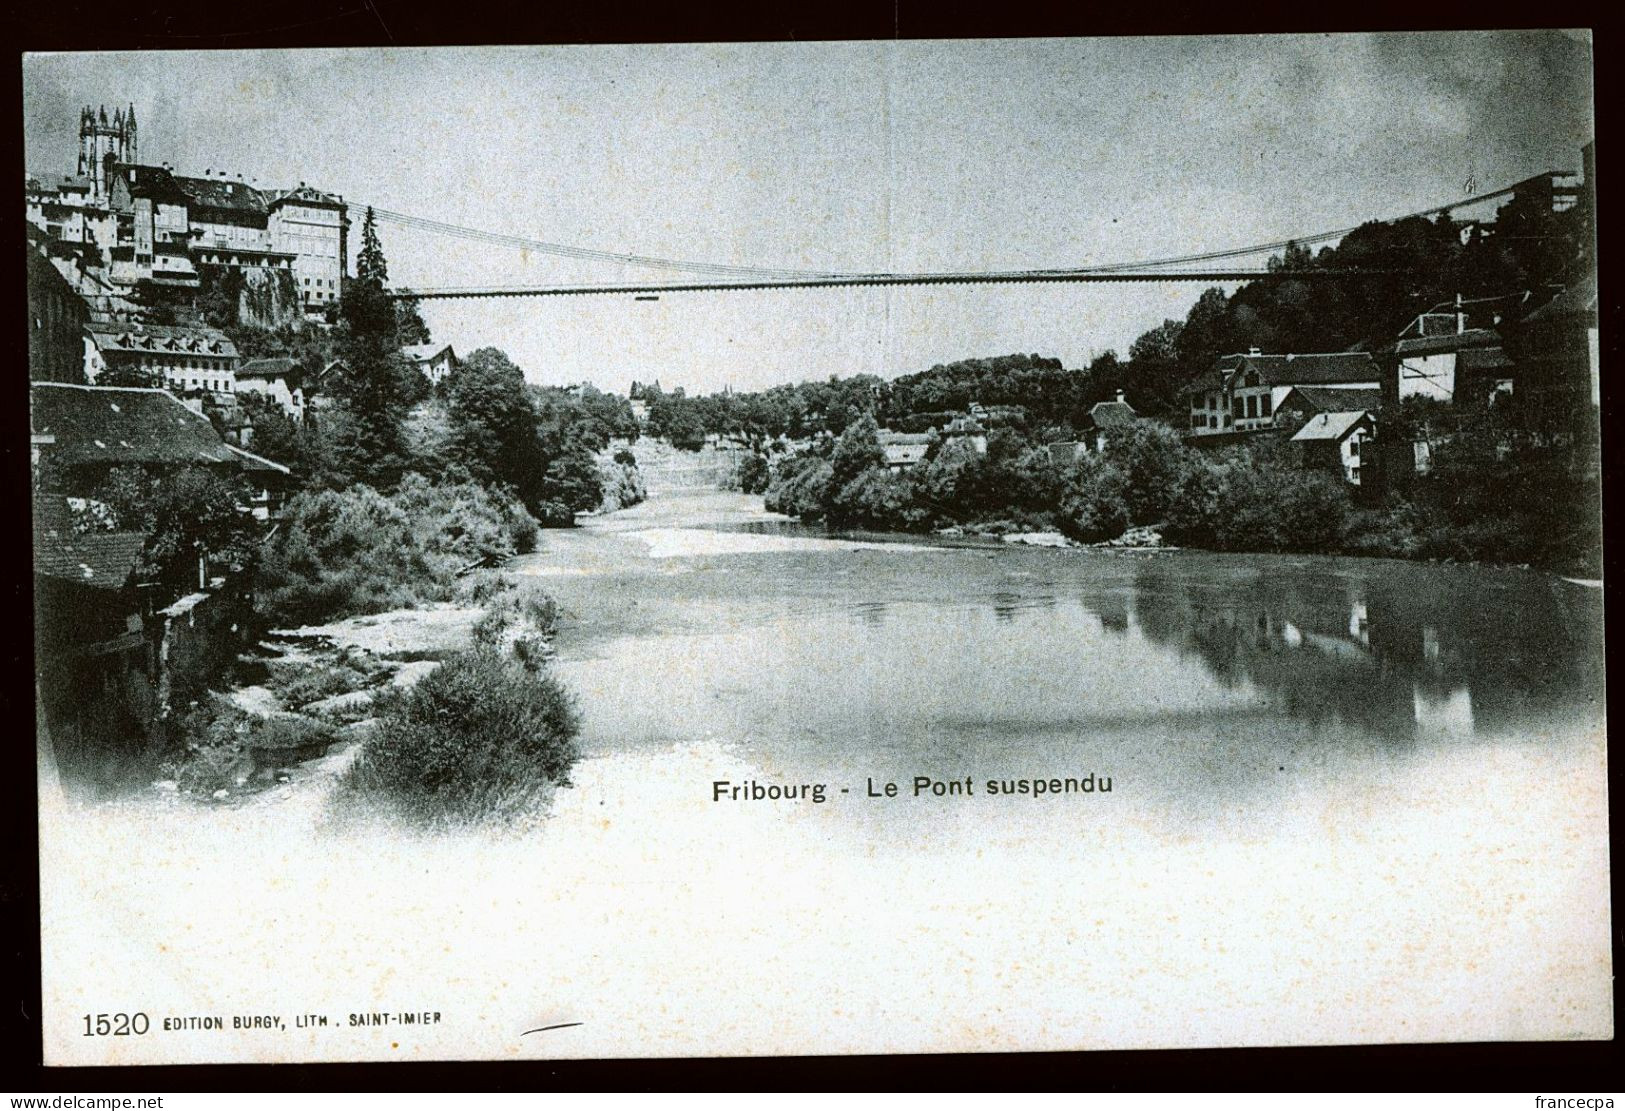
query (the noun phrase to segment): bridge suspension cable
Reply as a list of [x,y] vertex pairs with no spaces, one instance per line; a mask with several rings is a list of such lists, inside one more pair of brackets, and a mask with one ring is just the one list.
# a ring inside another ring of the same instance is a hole
[[1397,275],[1400,271],[1356,269],[1248,270],[1138,272],[1024,271],[965,273],[878,274],[799,278],[621,284],[613,283],[543,286],[492,286],[400,288],[389,291],[390,298],[420,300],[639,294],[655,299],[662,293],[739,291],[847,287],[1070,283],[1190,282],[1235,282],[1274,279],[1307,280],[1334,280]]
[[[1269,270],[1195,271],[1162,272],[1158,269],[1277,253],[1293,246],[1305,247],[1341,239],[1361,224],[1268,243],[1183,255],[1070,268],[1011,271],[964,271],[925,273],[882,273],[762,267],[675,259],[588,248],[466,227],[366,205],[379,218],[407,228],[555,256],[688,273],[729,280],[712,283],[649,284],[615,284],[525,287],[453,287],[396,291],[393,296],[428,298],[568,295],[598,293],[641,293],[853,286],[972,284],[1003,284],[1020,282],[1157,281],[1244,281],[1278,274]],[[1387,220],[1433,217],[1514,193],[1515,185]],[[1375,271],[1341,271],[1319,274],[1309,270],[1294,270],[1294,277],[1354,277],[1379,273]]]

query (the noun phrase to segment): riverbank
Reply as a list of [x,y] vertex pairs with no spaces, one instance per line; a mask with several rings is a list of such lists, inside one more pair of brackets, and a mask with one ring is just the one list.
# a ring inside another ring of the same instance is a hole
[[[1097,559],[1034,546],[939,542],[852,545],[761,513],[759,499],[699,492],[542,536],[542,548],[505,569],[558,597],[557,672],[581,697],[583,757],[539,824],[437,835],[325,825],[319,782],[251,805],[170,811],[136,802],[84,814],[47,814],[41,829],[48,938],[102,993],[139,998],[152,1013],[344,1013],[376,1006],[441,1010],[439,1027],[300,1031],[296,1048],[312,1060],[430,1059],[470,1052],[516,1058],[1385,1042],[1397,1024],[1428,1042],[1611,1035],[1606,779],[1600,607],[1596,592],[1542,576],[1353,559],[1173,553],[1158,559]],[[181,1032],[164,1043],[169,1061],[252,1059],[273,1045],[252,1032]],[[986,794],[986,780],[1095,775],[1113,790],[1007,799]],[[344,644],[401,651],[416,616],[340,623]],[[89,998],[47,997],[50,1048],[67,1063],[90,1051],[67,1034]],[[715,784],[823,785],[825,802],[716,799]],[[915,794],[919,778],[971,782],[975,794]],[[711,536],[677,550],[645,535],[664,528]],[[152,939],[161,941],[172,977],[153,977]],[[740,537],[782,540],[771,550],[740,550]]]

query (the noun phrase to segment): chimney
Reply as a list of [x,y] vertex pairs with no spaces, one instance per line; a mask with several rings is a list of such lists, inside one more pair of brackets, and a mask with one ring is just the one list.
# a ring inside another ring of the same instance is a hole
[[1255,346],[1249,348],[1248,355],[1251,356],[1259,356],[1262,354],[1260,349]]
[[1117,403],[1121,404],[1125,403],[1125,397],[1124,390],[1120,389],[1117,389],[1115,398]]

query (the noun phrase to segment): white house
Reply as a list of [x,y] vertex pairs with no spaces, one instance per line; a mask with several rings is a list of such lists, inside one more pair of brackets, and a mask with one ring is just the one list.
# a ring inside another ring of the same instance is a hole
[[200,391],[221,394],[234,393],[238,353],[231,339],[216,329],[200,326],[157,325],[134,322],[93,321],[85,326],[85,379],[93,384],[110,368],[122,368],[142,372],[152,384],[181,393]]
[[1397,360],[1397,396],[1400,402],[1412,397],[1424,397],[1448,403],[1454,402],[1463,371],[1477,368],[1479,360],[1487,357],[1476,352],[1500,353],[1502,340],[1496,331],[1485,328],[1473,328],[1447,334],[1413,335],[1399,339],[1395,349]]
[[242,365],[235,376],[238,393],[257,393],[273,399],[291,419],[303,421],[305,401],[301,380],[301,369],[291,358],[279,357],[252,360]]
[[1351,485],[1361,485],[1361,465],[1364,446],[1374,435],[1375,423],[1368,411],[1318,413],[1311,417],[1290,441],[1302,445],[1306,466],[1321,466],[1338,473]]
[[931,433],[909,433],[881,430],[878,438],[883,451],[888,469],[893,471],[902,470],[917,465],[923,461],[929,446],[934,437]]
[[439,385],[456,367],[456,357],[451,345],[421,344],[402,347],[402,353],[413,360],[420,370],[429,380],[432,385]]
[[1197,377],[1184,391],[1189,403],[1189,435],[1195,437],[1225,433],[1256,431],[1275,427],[1274,413],[1295,387],[1313,386],[1325,389],[1374,390],[1380,387],[1381,370],[1368,352],[1352,352],[1263,355],[1256,348],[1243,355],[1223,356],[1212,370]]

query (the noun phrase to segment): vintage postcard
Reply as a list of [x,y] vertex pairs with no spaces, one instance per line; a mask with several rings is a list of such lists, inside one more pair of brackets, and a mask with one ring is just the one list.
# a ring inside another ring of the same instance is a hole
[[23,58],[44,1050],[51,1065],[731,1056],[1610,1039],[1612,1030],[1591,35],[1549,32],[41,54]]

